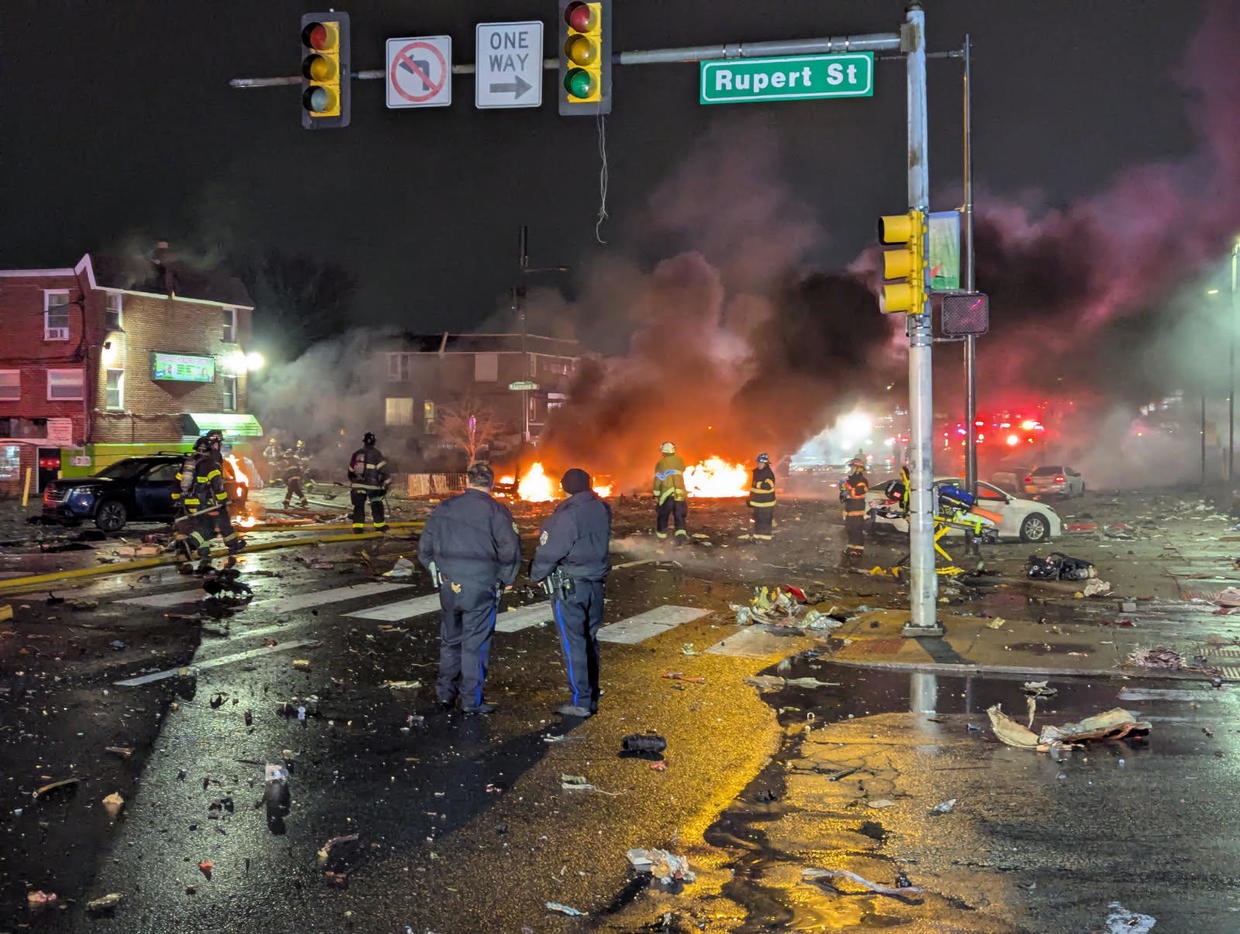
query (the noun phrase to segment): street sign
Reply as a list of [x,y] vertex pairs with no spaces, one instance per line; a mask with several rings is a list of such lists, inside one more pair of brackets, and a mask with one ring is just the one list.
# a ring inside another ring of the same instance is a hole
[[451,105],[451,36],[429,36],[427,37],[391,38],[386,41],[386,106],[391,109],[446,106]]
[[475,82],[475,104],[477,109],[508,108],[535,108],[541,106],[543,79],[543,23],[539,21],[501,23],[480,23],[476,25]]
[[537,391],[540,385],[535,382],[528,380],[520,380],[509,383],[508,389],[515,391]]
[[864,97],[873,95],[874,52],[848,53],[705,61],[700,62],[700,104],[710,104],[804,100],[840,97]]
[[960,290],[961,286],[960,237],[960,212],[954,211],[930,212],[928,219],[927,259],[930,271],[930,289],[938,291]]

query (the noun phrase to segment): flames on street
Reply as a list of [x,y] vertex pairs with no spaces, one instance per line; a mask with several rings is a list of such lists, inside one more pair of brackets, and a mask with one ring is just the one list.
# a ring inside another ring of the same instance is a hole
[[[749,475],[745,465],[729,463],[718,456],[713,456],[686,469],[685,480],[689,496],[700,498],[731,498],[747,496],[749,487]],[[526,502],[546,502],[561,498],[563,494],[557,481],[548,476],[541,462],[534,462],[517,483],[517,497]],[[605,498],[613,494],[612,484],[597,484],[593,487],[595,494]],[[516,482],[515,476],[503,476],[499,482],[506,485]]]

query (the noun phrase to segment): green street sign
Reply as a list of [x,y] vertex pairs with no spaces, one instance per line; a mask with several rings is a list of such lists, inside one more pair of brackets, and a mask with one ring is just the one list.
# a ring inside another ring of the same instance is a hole
[[822,99],[837,97],[873,97],[874,52],[849,53],[700,61],[700,104],[714,104]]

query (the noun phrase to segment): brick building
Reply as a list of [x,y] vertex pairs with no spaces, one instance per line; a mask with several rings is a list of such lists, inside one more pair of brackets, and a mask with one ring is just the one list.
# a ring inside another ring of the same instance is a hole
[[208,428],[221,427],[233,441],[261,435],[262,428],[247,412],[246,351],[251,331],[252,303],[240,282],[222,274],[190,270],[161,245],[150,259],[122,259],[86,254],[74,267],[0,271],[0,327],[5,337],[0,349],[0,494],[21,493],[28,467],[32,470],[31,492],[56,475],[85,475],[125,455],[175,447]]
[[[523,438],[536,444],[549,411],[565,400],[581,356],[580,344],[574,340],[516,334],[442,334],[432,335],[405,334],[380,340],[373,346],[383,391],[382,421],[394,455],[415,468],[420,459],[421,467],[441,469],[457,466],[464,453],[441,431],[444,412],[466,400],[487,410],[505,430],[488,452],[496,458],[514,454]],[[405,450],[400,452],[396,439],[403,439]]]

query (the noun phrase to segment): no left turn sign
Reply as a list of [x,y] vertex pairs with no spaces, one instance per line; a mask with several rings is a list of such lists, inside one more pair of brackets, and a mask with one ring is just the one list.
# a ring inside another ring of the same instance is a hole
[[447,106],[451,104],[451,36],[431,36],[427,37],[393,38],[386,40],[386,105],[391,109],[419,107]]

